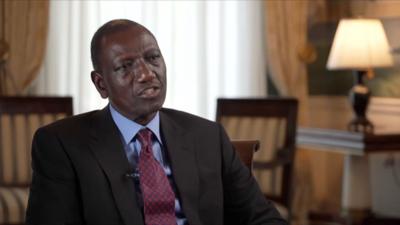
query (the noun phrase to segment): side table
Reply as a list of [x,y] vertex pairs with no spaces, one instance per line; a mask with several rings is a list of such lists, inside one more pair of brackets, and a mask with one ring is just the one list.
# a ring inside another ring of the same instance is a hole
[[[381,217],[388,218],[400,219],[400,185],[396,179],[400,177],[400,133],[390,134],[368,134],[358,133],[341,130],[310,128],[299,128],[297,134],[297,145],[303,148],[320,151],[328,151],[342,154],[344,155],[341,203],[342,211],[351,216],[353,214],[352,221],[356,224],[361,222],[366,213],[361,215],[353,212],[370,212],[374,215]],[[398,177],[396,177],[396,170],[398,170]]]

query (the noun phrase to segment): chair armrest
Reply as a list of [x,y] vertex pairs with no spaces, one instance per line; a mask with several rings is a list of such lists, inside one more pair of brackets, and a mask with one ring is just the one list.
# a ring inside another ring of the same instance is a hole
[[282,148],[277,151],[276,156],[274,159],[267,161],[254,161],[253,164],[253,168],[256,169],[262,169],[266,170],[273,169],[277,167],[286,166],[284,165],[289,164],[293,162],[293,150],[290,148]]
[[253,161],[253,154],[259,149],[259,145],[260,145],[258,140],[233,140],[230,142],[234,145],[233,146],[237,152],[242,162],[251,170]]

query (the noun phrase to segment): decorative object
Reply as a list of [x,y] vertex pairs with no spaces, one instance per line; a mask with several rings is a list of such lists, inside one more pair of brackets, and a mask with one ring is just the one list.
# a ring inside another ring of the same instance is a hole
[[354,71],[354,85],[351,89],[349,95],[350,101],[355,115],[348,125],[348,129],[351,131],[367,133],[372,133],[374,129],[373,124],[367,119],[366,114],[370,96],[370,92],[368,88],[364,83],[364,78],[373,78],[373,72],[372,68],[393,66],[393,61],[388,42],[381,21],[377,19],[365,19],[344,19],[340,20],[334,39],[328,59],[327,66],[328,70],[350,69]]

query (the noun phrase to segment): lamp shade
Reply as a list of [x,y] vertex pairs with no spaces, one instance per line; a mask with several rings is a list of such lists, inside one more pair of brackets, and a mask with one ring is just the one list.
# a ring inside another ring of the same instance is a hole
[[327,68],[331,70],[340,69],[358,69],[362,70],[377,67],[385,67],[393,65],[393,61],[386,35],[380,20],[376,19],[342,19],[339,23],[329,55],[327,64]]

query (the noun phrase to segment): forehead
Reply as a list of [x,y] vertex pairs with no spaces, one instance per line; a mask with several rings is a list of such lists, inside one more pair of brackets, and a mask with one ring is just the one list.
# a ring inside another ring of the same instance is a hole
[[142,27],[138,26],[133,26],[125,28],[104,35],[101,41],[101,46],[102,52],[101,50],[103,56],[111,54],[115,55],[116,54],[128,53],[133,54],[138,54],[149,49],[154,49],[154,48],[158,49],[158,45],[153,35],[149,31]]

